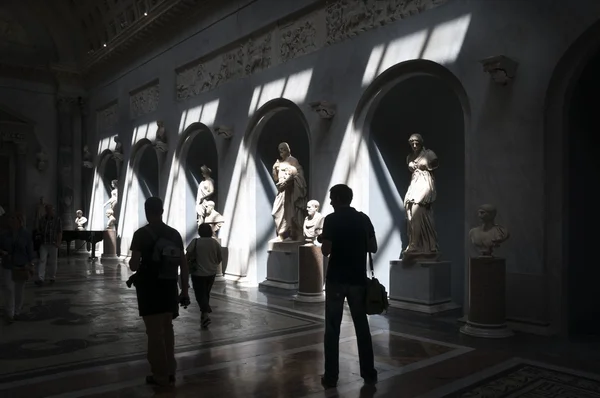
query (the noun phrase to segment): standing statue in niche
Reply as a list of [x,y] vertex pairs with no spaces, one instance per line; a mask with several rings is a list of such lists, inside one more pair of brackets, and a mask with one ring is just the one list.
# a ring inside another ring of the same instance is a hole
[[163,121],[158,121],[156,122],[157,126],[156,136],[155,140],[154,145],[158,151],[165,153],[168,152],[168,145],[166,133]]
[[318,211],[320,207],[320,203],[315,200],[310,200],[307,204],[307,212],[308,214],[304,221],[303,230],[304,239],[306,244],[313,244],[317,237],[322,233],[324,218],[320,212]]
[[224,222],[224,218],[218,211],[214,210],[215,204],[213,201],[206,201],[206,215],[204,219],[204,223],[210,225],[212,229],[213,233],[213,238],[218,238],[218,233]]
[[307,186],[302,167],[296,158],[291,155],[291,149],[286,142],[279,144],[278,148],[280,157],[273,166],[272,171],[272,175],[278,192],[274,201],[272,213],[275,223],[277,236],[279,240],[298,241],[302,239],[303,221],[305,217],[306,207]]
[[106,213],[107,221],[107,225],[106,229],[109,230],[114,230],[116,227],[116,219],[114,215],[114,211],[111,209],[107,209]]
[[91,168],[90,169],[94,167],[93,162],[93,156],[90,150],[88,145],[84,145],[83,150],[82,161],[83,159],[83,167],[87,168]]
[[85,229],[85,225],[87,222],[88,221],[86,217],[83,216],[83,214],[82,210],[77,210],[76,213],[75,223],[78,231],[84,231]]
[[113,152],[113,159],[114,159],[116,163],[117,173],[117,177],[121,176],[120,175],[122,165],[124,160],[123,149],[123,145],[118,135],[113,138],[115,143],[115,148]]
[[118,202],[118,180],[112,180],[111,183],[111,188],[112,188],[111,192],[111,196],[107,202],[102,206],[105,207],[108,205],[110,206],[110,209],[114,211]]
[[510,236],[508,231],[505,227],[495,224],[495,219],[497,212],[495,206],[488,204],[484,204],[479,207],[478,212],[478,216],[482,223],[479,227],[474,228],[469,231],[470,240],[482,256],[488,257],[493,256],[493,249],[499,247],[501,243],[507,240]]
[[433,151],[425,148],[423,139],[420,134],[412,134],[409,139],[409,144],[413,152],[407,156],[408,169],[412,174],[411,181],[404,200],[404,206],[406,211],[408,223],[408,245],[402,255],[403,259],[409,261],[420,259],[437,260],[439,256],[437,236],[435,226],[432,206],[436,199],[435,179],[432,172],[438,168],[438,159]]
[[203,181],[199,184],[198,188],[196,200],[196,209],[198,220],[197,218],[198,225],[202,224],[204,220],[207,215],[207,202],[214,197],[215,189],[214,182],[211,176],[212,170],[204,164],[201,168],[201,170]]

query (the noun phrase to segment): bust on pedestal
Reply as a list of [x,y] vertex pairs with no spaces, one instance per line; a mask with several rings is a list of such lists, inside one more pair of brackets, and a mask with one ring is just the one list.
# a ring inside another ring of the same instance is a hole
[[469,308],[467,322],[460,330],[462,333],[476,337],[495,338],[503,338],[513,336],[512,331],[506,326],[506,294],[505,290],[506,276],[506,259],[493,256],[493,250],[509,238],[509,233],[505,227],[495,224],[496,208],[492,205],[487,204],[479,206],[478,215],[482,223],[479,227],[471,229],[468,236],[480,255],[469,259]]
[[278,145],[279,157],[274,164],[272,170],[272,175],[277,191],[272,210],[272,216],[275,223],[277,237],[269,242],[266,280],[258,286],[262,287],[266,286],[292,290],[298,289],[298,247],[304,243],[302,234],[306,208],[307,185],[304,176],[303,168],[295,157],[291,156],[291,150],[288,144],[284,142]]
[[307,204],[307,210],[308,216],[304,219],[303,231],[305,244],[299,247],[298,258],[299,262],[298,269],[298,293],[294,300],[305,302],[325,302],[325,297],[323,292],[324,278],[323,266],[324,262],[324,257],[319,246],[315,244],[316,239],[322,232],[324,217],[318,212],[320,205],[318,201],[314,200],[310,200]]
[[409,139],[409,143],[412,153],[407,156],[407,165],[412,178],[404,199],[404,206],[406,211],[408,224],[408,244],[402,255],[401,260],[394,260],[390,262],[390,288],[389,297],[390,306],[430,314],[458,308],[460,307],[451,301],[451,263],[446,261],[438,261],[440,256],[433,214],[433,205],[437,197],[433,173],[438,167],[438,158],[433,151],[424,147],[424,140],[420,134],[412,134]]
[[[213,239],[216,239],[221,245],[221,240],[218,236],[220,230],[225,220],[223,216],[218,212],[214,210],[215,204],[214,202],[209,200],[204,202],[205,206],[204,208],[205,214],[204,219],[204,223],[210,225],[212,231],[212,235]],[[226,269],[227,262],[228,256],[228,251],[227,247],[222,247],[222,255],[223,259],[221,264],[219,265],[215,279],[215,282],[221,282],[225,281],[224,274],[224,269]]]
[[[75,222],[77,231],[83,231],[85,230],[85,226],[87,222],[87,218],[83,216],[83,212],[82,210],[78,210],[76,211],[76,215]],[[87,251],[85,247],[86,245],[85,243],[87,242],[80,240],[75,240],[75,247],[76,251],[84,252],[88,252]]]
[[106,210],[106,216],[108,220],[106,230],[104,231],[103,244],[103,252],[101,258],[104,260],[114,260],[118,259],[116,250],[117,248],[116,221],[117,221],[114,215],[114,211],[111,209]]

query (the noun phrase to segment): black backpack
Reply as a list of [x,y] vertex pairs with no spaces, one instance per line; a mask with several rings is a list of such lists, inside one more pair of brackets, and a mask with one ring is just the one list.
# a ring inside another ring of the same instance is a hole
[[160,279],[177,281],[179,268],[181,264],[181,259],[182,251],[178,245],[174,242],[161,236],[157,236],[155,232],[147,225],[146,228],[148,232],[152,237],[154,241],[152,255],[152,262],[158,265],[158,278]]

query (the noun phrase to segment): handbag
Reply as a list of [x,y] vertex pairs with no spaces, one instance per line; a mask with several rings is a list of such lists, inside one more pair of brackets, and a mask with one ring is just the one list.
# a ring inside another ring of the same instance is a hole
[[367,278],[366,297],[366,313],[369,315],[376,315],[381,314],[388,309],[389,305],[387,292],[384,286],[375,277],[373,263],[372,254],[368,251],[369,265],[371,273],[371,278]]
[[26,267],[13,267],[12,270],[12,278],[13,282],[24,282],[28,281],[31,275],[31,274],[30,270]]

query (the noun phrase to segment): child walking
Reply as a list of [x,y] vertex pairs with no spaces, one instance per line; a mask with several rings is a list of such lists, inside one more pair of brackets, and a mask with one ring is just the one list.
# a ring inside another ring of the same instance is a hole
[[214,282],[219,265],[222,261],[222,250],[221,246],[217,240],[213,238],[213,231],[211,225],[202,223],[198,228],[198,234],[200,237],[192,240],[186,250],[186,255],[190,269],[192,284],[195,296],[201,311],[201,327],[205,329],[211,322],[209,315],[212,311],[209,303],[210,297],[210,292]]

